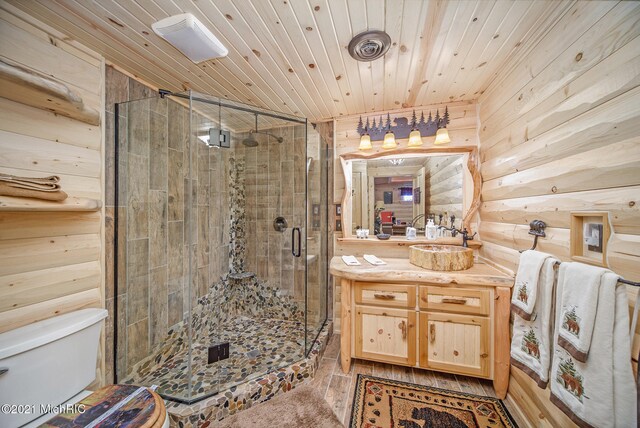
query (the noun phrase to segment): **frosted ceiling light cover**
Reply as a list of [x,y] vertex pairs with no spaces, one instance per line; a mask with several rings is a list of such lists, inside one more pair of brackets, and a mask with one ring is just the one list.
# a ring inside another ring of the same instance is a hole
[[226,56],[228,52],[227,48],[195,17],[192,14],[187,13],[168,17],[152,24],[152,28],[155,33],[167,41],[179,50],[193,62],[198,63],[211,59]]

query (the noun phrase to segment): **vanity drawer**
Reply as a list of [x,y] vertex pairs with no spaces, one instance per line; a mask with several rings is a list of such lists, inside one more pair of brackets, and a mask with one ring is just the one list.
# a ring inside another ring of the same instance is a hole
[[489,315],[489,310],[490,294],[489,290],[469,289],[447,287],[429,286],[421,286],[419,291],[420,295],[419,301],[420,309],[474,314],[483,315]]
[[370,305],[390,307],[409,308],[415,308],[416,289],[416,285],[398,284],[392,284],[372,282],[355,282],[355,303],[362,305]]

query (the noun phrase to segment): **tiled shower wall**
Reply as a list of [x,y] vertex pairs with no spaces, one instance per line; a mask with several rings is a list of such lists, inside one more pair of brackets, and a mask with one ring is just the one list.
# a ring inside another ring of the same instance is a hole
[[[305,125],[288,127],[273,128],[268,131],[283,138],[283,142],[279,143],[273,138],[262,135],[258,136],[259,146],[252,148],[239,144],[235,146],[237,156],[245,160],[246,229],[247,254],[246,259],[247,269],[273,286],[279,286],[282,293],[293,297],[298,301],[304,301],[304,266],[302,258],[294,258],[291,253],[291,228],[295,226],[303,227],[304,222],[305,190]],[[288,229],[283,232],[276,231],[273,226],[274,219],[279,216],[284,216],[288,223]]]
[[[116,270],[113,253],[115,198],[114,103],[153,97],[155,92],[108,66],[106,76],[107,109],[106,168],[107,197],[106,242],[107,252],[106,271],[106,306],[109,311],[107,326],[107,383],[114,380],[113,336],[117,336],[118,360],[118,377],[122,378],[133,365],[148,355],[153,346],[161,342],[170,328],[182,320],[191,305],[206,292],[209,286],[228,271],[228,173],[226,169],[230,150],[211,150],[195,138],[189,138],[189,113],[186,107],[171,100],[155,98],[121,106],[119,138],[120,171],[119,176],[118,265]],[[114,334],[114,278],[117,270],[118,284],[117,289],[118,335]],[[206,119],[194,114],[194,126],[207,126]],[[189,250],[192,254],[191,281],[189,285]],[[191,201],[187,195],[191,185]]]

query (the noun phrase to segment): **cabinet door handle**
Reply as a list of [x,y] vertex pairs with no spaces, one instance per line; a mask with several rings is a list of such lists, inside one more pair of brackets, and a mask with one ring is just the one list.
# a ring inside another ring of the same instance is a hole
[[467,300],[468,299],[462,298],[455,298],[446,297],[442,298],[442,303],[457,304],[462,305],[466,304]]
[[392,294],[374,294],[374,298],[378,299],[387,300],[392,300],[396,298],[396,296]]
[[430,343],[434,343],[436,338],[436,328],[435,324],[431,323],[429,329]]
[[400,324],[399,326],[402,332],[402,336],[403,340],[406,340],[407,336],[407,325],[405,321],[403,320]]

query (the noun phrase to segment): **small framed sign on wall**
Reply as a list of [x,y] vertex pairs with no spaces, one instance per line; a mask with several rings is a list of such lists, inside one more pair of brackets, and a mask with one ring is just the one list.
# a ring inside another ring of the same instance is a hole
[[393,204],[393,192],[391,191],[384,191],[383,194],[383,198],[384,204]]

